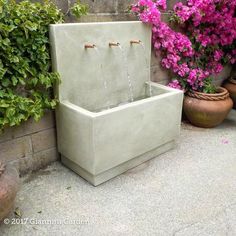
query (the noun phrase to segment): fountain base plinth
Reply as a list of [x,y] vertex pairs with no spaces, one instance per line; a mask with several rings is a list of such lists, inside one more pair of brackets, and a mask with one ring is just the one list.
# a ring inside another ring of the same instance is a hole
[[160,146],[155,149],[136,157],[115,167],[112,168],[98,174],[92,174],[87,171],[79,166],[79,165],[67,158],[63,156],[61,156],[61,160],[64,165],[68,167],[83,178],[95,186],[99,185],[125,172],[130,169],[139,165],[159,155],[166,152],[171,149],[172,149],[176,146],[175,141],[172,141]]

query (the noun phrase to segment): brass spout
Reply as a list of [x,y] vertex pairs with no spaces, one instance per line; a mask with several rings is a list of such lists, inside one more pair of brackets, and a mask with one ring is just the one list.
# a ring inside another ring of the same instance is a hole
[[121,44],[118,42],[110,42],[109,45],[109,47],[115,46],[119,46]]
[[97,45],[93,44],[88,44],[90,43],[84,45],[85,50],[86,49],[91,48],[93,48]]
[[140,44],[141,42],[141,40],[132,40],[131,39],[130,44]]

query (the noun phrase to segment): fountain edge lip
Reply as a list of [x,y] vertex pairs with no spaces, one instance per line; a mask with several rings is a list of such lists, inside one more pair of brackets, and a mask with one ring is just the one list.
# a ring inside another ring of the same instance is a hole
[[140,25],[148,26],[150,26],[140,21],[115,21],[111,22],[107,21],[108,22],[85,22],[71,23],[67,23],[51,24],[48,26],[52,27],[56,27],[67,26],[84,25],[97,25],[97,24],[101,25],[105,25],[110,24],[110,25],[121,24],[131,24],[129,23]]

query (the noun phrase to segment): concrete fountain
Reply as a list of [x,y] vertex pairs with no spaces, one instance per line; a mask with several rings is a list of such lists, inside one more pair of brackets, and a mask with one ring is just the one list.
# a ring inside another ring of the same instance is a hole
[[98,185],[152,158],[173,148],[179,135],[183,96],[182,92],[150,81],[151,27],[140,22],[107,22],[105,23],[83,23],[50,25],[50,36],[52,49],[53,67],[61,76],[61,82],[56,89],[56,94],[59,99],[59,104],[56,112],[58,144],[58,149],[61,155],[61,159],[64,164],[94,185]]

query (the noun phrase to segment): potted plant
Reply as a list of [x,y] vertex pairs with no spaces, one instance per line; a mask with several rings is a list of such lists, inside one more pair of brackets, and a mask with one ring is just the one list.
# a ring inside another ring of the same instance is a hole
[[227,91],[223,88],[218,88],[213,85],[212,80],[213,76],[221,72],[227,63],[235,63],[235,57],[236,53],[235,46],[235,26],[234,11],[236,4],[236,0],[230,1],[217,1],[217,3],[212,1],[195,1],[187,0],[185,5],[181,1],[175,5],[170,17],[170,21],[178,26],[180,33],[172,29],[167,23],[162,21],[161,15],[161,11],[166,10],[166,1],[139,0],[132,7],[132,11],[138,14],[141,21],[152,25],[153,36],[152,37],[154,50],[162,58],[161,62],[162,66],[172,71],[173,75],[173,79],[168,86],[175,88],[185,90],[184,110],[187,117],[193,125],[204,127],[214,127],[222,122],[232,108],[232,102]]
[[194,91],[188,91],[184,99],[184,110],[185,114],[190,122],[196,126],[207,128],[211,128],[221,124],[224,119],[225,119],[229,112],[232,108],[233,104],[228,92],[225,88],[219,87],[215,93],[205,93]]
[[0,162],[0,222],[9,214],[12,209],[13,208],[16,195],[19,188],[19,175],[16,169],[13,167],[9,165],[5,165]]
[[234,104],[234,109],[236,109],[236,69],[235,67],[236,65],[234,65],[230,78],[224,83],[223,87],[227,89],[229,92]]

